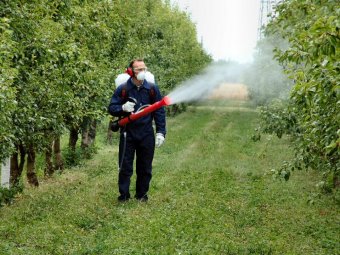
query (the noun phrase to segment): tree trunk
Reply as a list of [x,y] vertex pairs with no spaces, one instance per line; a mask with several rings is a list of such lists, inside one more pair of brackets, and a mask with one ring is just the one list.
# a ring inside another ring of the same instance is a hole
[[64,168],[64,166],[61,153],[60,138],[60,136],[59,136],[55,138],[53,148],[54,146],[54,165],[56,170],[63,170]]
[[82,135],[81,146],[82,150],[86,150],[89,146],[89,129],[87,125],[85,127],[85,124],[82,128]]
[[10,161],[10,182],[12,186],[18,185],[20,176],[19,171],[18,154],[17,150],[16,152],[12,154]]
[[[26,153],[22,145],[19,145],[17,150],[16,152],[12,154],[11,158],[10,169],[10,179],[11,185],[15,186],[16,185],[18,184],[22,173],[25,162],[25,159]],[[20,164],[18,158],[19,154],[20,151]]]
[[92,120],[90,123],[88,135],[89,146],[92,146],[95,140],[96,136],[96,132],[97,122],[96,120]]
[[113,122],[114,121],[110,120],[108,125],[107,134],[107,142],[110,144],[112,144],[113,131],[111,130],[111,126]]
[[178,105],[173,105],[172,111],[173,110],[172,116],[176,116],[177,112],[179,108]]
[[39,186],[39,184],[37,176],[35,170],[35,156],[36,158],[35,151],[33,145],[30,145],[28,149],[27,166],[27,177],[29,184],[36,186]]
[[24,168],[25,163],[26,151],[23,145],[21,144],[20,146],[19,144],[20,158],[19,171],[21,177],[22,172]]
[[85,150],[91,146],[94,140],[96,133],[96,121],[94,121],[88,118],[84,118],[86,119],[83,119],[82,128],[82,136],[81,147],[84,151]]
[[52,143],[53,143],[52,141],[46,149],[45,154],[45,165],[44,174],[47,178],[47,176],[52,176],[54,172],[54,170],[52,160]]
[[83,120],[82,127],[82,138],[81,143],[82,155],[86,158],[90,158],[91,154],[90,150],[90,134],[89,136],[90,131],[90,127],[91,121],[87,118]]
[[78,140],[78,129],[74,128],[71,128],[70,130],[69,143],[69,147],[72,152],[75,152],[76,150],[76,144]]

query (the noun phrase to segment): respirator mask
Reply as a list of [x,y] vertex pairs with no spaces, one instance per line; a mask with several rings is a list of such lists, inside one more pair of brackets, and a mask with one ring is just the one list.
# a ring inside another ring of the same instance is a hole
[[142,71],[138,73],[136,77],[138,79],[136,80],[143,81],[144,80],[146,75],[146,71]]
[[135,75],[136,73],[138,74],[136,75],[135,76],[137,80],[142,81],[145,79],[147,68],[145,67],[142,67],[138,68],[134,68]]

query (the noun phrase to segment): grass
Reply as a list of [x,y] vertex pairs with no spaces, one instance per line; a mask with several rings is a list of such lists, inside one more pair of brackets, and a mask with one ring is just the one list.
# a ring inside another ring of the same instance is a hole
[[[117,203],[117,138],[114,145],[105,145],[102,133],[98,140],[100,143],[98,153],[81,167],[68,169],[63,173],[43,182],[39,188],[28,188],[18,197],[12,206],[0,208],[0,254],[183,254],[340,254],[340,227],[339,206],[328,196],[316,197],[314,205],[307,202],[315,190],[315,184],[319,177],[315,172],[294,172],[290,181],[275,180],[267,173],[269,169],[278,168],[283,160],[288,160],[293,156],[288,146],[289,140],[267,136],[259,142],[254,143],[250,140],[258,117],[255,111],[242,102],[222,103],[217,106],[209,105],[199,105],[191,108],[185,113],[175,118],[168,119],[168,134],[164,145],[156,151],[149,203],[141,203],[134,200],[124,203]],[[134,184],[130,192],[134,194]],[[134,174],[132,184],[136,181]]]

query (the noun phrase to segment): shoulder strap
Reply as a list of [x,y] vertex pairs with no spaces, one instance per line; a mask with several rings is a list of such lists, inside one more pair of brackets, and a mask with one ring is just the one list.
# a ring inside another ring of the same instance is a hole
[[[153,83],[149,83],[150,87],[150,88],[149,92],[150,100],[152,104],[156,102],[156,95],[155,88]],[[127,83],[125,83],[121,85],[122,87],[121,94],[121,98],[124,102],[125,99],[126,101],[128,97],[127,84]]]
[[127,91],[127,83],[125,83],[121,85],[122,87],[121,94],[121,98],[122,100],[126,100],[128,96]]
[[150,96],[150,100],[152,104],[156,102],[156,95],[154,86],[156,86],[152,83],[148,83],[150,84],[150,88],[149,92]]

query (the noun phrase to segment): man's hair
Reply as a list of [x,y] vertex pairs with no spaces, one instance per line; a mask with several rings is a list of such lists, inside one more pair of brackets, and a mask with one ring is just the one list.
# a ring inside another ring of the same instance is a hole
[[129,65],[130,68],[133,68],[133,64],[136,62],[143,62],[145,61],[141,58],[137,58],[133,60],[132,60]]

